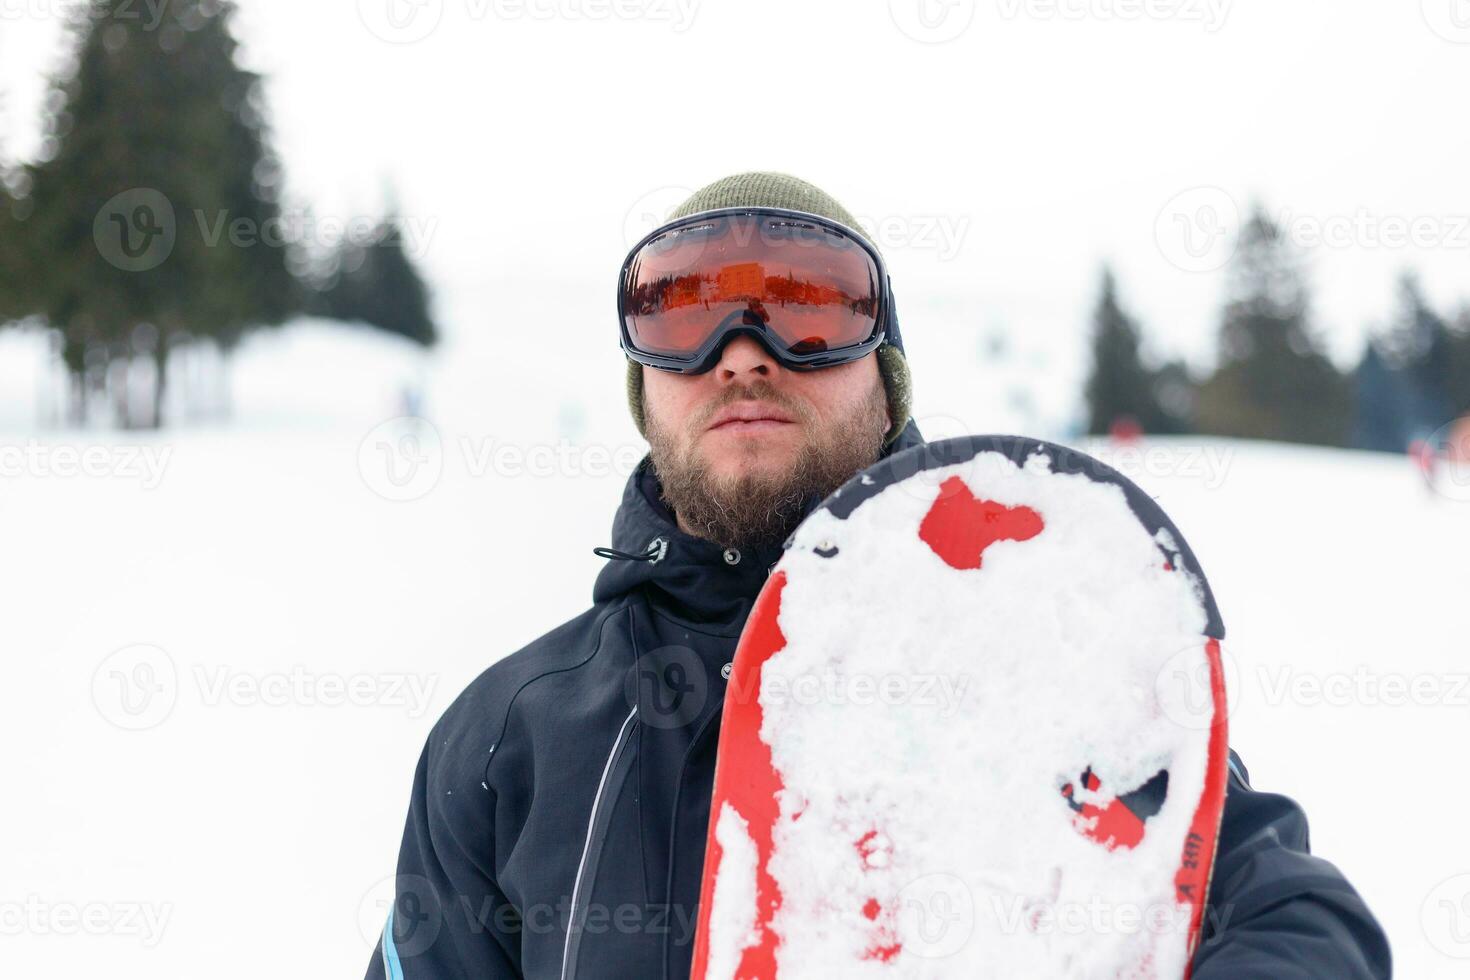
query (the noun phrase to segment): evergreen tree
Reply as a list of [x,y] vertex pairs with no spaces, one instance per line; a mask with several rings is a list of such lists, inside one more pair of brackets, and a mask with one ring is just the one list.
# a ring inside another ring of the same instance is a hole
[[25,195],[24,173],[13,168],[0,155],[0,328],[11,321],[30,314],[35,288],[35,274],[23,220],[31,203]]
[[334,258],[335,272],[321,292],[318,307],[322,315],[350,322],[362,322],[428,347],[437,342],[437,330],[431,314],[428,289],[403,245],[401,227],[396,217],[391,217],[377,224],[366,245],[344,243]]
[[[1099,300],[1093,316],[1092,365],[1085,389],[1089,432],[1096,434],[1108,433],[1115,422],[1125,419],[1133,420],[1146,432],[1179,432],[1181,422],[1166,409],[1160,399],[1161,377],[1145,366],[1140,356],[1141,336],[1137,323],[1119,305],[1115,276],[1110,269],[1104,268]],[[1177,384],[1178,375],[1171,375],[1171,381]]]
[[1177,360],[1165,363],[1155,374],[1154,389],[1165,420],[1159,431],[1163,433],[1180,434],[1193,431],[1193,423],[1198,397],[1198,385],[1183,361]]
[[1351,393],[1347,381],[1321,349],[1309,323],[1309,294],[1296,253],[1271,218],[1258,206],[1244,226],[1231,267],[1219,341],[1219,364],[1200,390],[1196,420],[1200,432],[1245,438],[1345,446],[1351,423]]
[[0,179],[0,326],[21,314],[24,303],[20,294],[25,281],[20,268],[20,239],[16,209],[17,204],[4,181]]
[[1405,395],[1402,379],[1383,354],[1378,341],[1371,339],[1353,376],[1354,404],[1354,419],[1352,445],[1358,448],[1388,452],[1403,452],[1408,444],[1408,426],[1405,414]]
[[[136,16],[130,0],[94,0],[73,18],[73,62],[56,79],[48,99],[47,133],[41,161],[33,167],[34,234],[50,272],[39,297],[46,316],[64,335],[63,358],[77,383],[72,414],[83,415],[87,403],[79,386],[88,366],[128,363],[136,354],[152,357],[156,366],[150,423],[159,422],[167,353],[172,343],[207,336],[228,349],[248,327],[282,320],[300,302],[283,247],[268,238],[278,221],[279,170],[267,144],[258,78],[235,64],[236,44],[228,28],[235,6],[225,0],[176,0],[158,10],[158,20]],[[119,422],[135,422],[126,390],[113,391]]]
[[1470,413],[1470,307],[1464,307],[1460,312],[1451,330],[1450,338],[1451,386],[1451,397],[1452,413],[1457,417]]
[[1404,410],[1409,438],[1422,438],[1450,420],[1456,406],[1456,387],[1454,339],[1447,322],[1429,307],[1417,278],[1411,271],[1400,279],[1398,313],[1386,339],[1387,357],[1404,380],[1406,405]]

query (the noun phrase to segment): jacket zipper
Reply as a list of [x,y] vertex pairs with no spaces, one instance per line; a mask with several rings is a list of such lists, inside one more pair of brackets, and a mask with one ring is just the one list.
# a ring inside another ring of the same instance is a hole
[[575,973],[575,956],[586,911],[582,901],[582,891],[589,864],[589,858],[594,852],[594,838],[598,833],[599,817],[610,777],[620,756],[628,743],[630,732],[637,713],[636,704],[623,722],[611,748],[600,779],[589,818],[587,832],[573,888],[567,935],[565,942],[561,980],[573,980]]
[[[723,694],[721,694],[721,707],[715,710],[700,726],[685,753],[679,772],[679,778],[674,797],[674,809],[675,817],[671,825],[668,844],[669,864],[664,893],[670,905],[672,916],[674,883],[678,862],[677,840],[680,827],[678,819],[679,807],[682,797],[691,758],[702,746],[706,739],[717,736],[721,726],[723,710]],[[671,975],[671,957],[674,941],[672,922],[663,942],[663,967],[661,980],[668,980]],[[705,857],[701,851],[701,860]]]

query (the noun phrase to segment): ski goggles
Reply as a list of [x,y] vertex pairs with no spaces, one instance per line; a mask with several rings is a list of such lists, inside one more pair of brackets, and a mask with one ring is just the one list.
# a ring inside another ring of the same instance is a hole
[[898,333],[890,284],[881,256],[858,232],[831,220],[800,211],[759,207],[735,207],[697,213],[660,227],[633,246],[623,264],[617,288],[622,348],[632,360],[661,369],[694,375],[714,368],[728,342],[740,334],[759,340],[779,363],[790,369],[809,370],[858,360]]

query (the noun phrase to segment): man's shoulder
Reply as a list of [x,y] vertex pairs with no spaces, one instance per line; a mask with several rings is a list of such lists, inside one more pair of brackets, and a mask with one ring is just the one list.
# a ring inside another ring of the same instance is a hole
[[627,598],[621,598],[596,604],[489,666],[466,687],[438,720],[431,735],[431,747],[448,746],[468,736],[475,743],[498,739],[515,698],[528,684],[549,674],[574,669],[590,660],[596,654],[608,625],[626,605]]

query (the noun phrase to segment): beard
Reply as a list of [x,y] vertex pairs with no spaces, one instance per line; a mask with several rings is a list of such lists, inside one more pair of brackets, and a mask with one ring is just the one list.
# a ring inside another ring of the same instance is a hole
[[[809,505],[826,497],[857,472],[879,460],[888,421],[887,397],[880,379],[852,415],[826,430],[815,429],[813,416],[805,406],[781,394],[767,381],[759,380],[748,386],[730,388],[689,422],[691,434],[701,432],[717,411],[738,400],[759,399],[780,407],[807,431],[807,438],[788,465],[757,467],[731,478],[718,476],[693,444],[682,450],[673,432],[650,415],[646,427],[654,472],[660,481],[663,498],[688,532],[728,548],[759,549],[780,546],[806,515]],[[760,451],[758,444],[749,447],[752,457]]]

